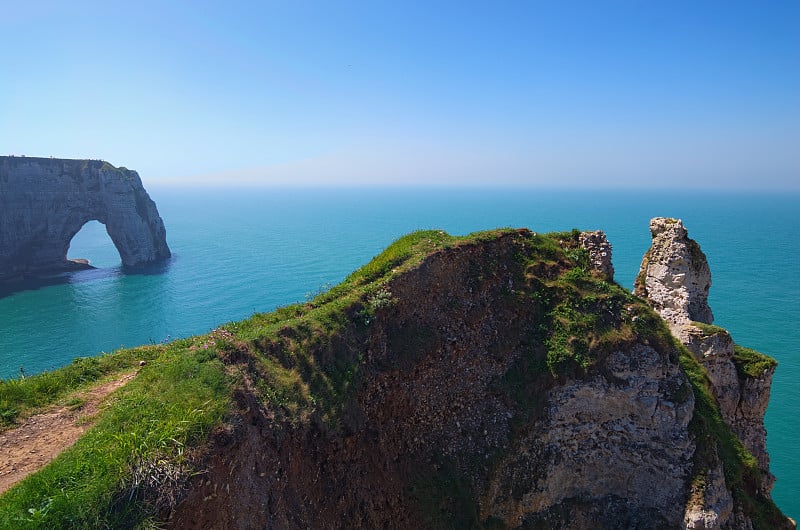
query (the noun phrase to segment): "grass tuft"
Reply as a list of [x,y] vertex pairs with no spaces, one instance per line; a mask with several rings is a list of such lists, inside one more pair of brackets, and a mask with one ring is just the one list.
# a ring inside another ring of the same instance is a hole
[[762,377],[768,372],[775,369],[778,362],[774,359],[755,350],[734,344],[734,355],[732,359],[740,377],[758,378]]

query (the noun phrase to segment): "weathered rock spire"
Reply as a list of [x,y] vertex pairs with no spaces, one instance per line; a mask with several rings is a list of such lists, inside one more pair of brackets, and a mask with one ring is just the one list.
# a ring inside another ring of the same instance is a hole
[[579,236],[579,241],[582,247],[588,251],[591,268],[605,276],[608,281],[613,281],[614,275],[614,268],[612,262],[612,247],[605,234],[602,230],[581,232]]
[[648,300],[653,307],[669,324],[671,328],[694,321],[709,324],[713,323],[713,315],[707,301],[711,280],[710,270],[705,256],[698,243],[688,237],[687,231],[680,219],[660,218],[650,220],[652,244],[644,258],[636,281],[634,294]]

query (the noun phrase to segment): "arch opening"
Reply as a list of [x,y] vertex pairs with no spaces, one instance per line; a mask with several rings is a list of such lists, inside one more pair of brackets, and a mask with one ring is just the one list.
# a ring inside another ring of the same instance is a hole
[[67,259],[76,261],[87,260],[88,264],[95,268],[109,268],[121,266],[121,257],[107,230],[106,225],[96,220],[90,220],[83,225],[70,241],[67,253]]

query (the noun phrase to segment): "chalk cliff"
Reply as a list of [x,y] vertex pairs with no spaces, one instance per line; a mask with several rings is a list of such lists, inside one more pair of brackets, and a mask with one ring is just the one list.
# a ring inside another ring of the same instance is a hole
[[[645,255],[635,286],[635,294],[646,299],[667,322],[674,336],[680,340],[703,366],[710,381],[712,393],[718,405],[722,418],[736,435],[744,446],[757,460],[760,471],[759,490],[767,496],[776,480],[769,470],[769,457],[766,450],[766,432],[763,419],[769,399],[771,381],[776,365],[774,360],[757,352],[736,345],[727,331],[712,324],[713,316],[708,304],[708,295],[711,279],[707,260],[698,243],[688,237],[688,233],[680,220],[668,218],[653,218],[651,222],[652,245]],[[708,528],[709,521],[717,521],[711,528],[726,527],[747,528],[732,510],[735,504],[726,489],[725,476],[718,462],[714,462],[714,469],[707,469],[706,497],[698,496],[687,517],[689,528]]]
[[[182,502],[161,512],[172,528],[539,528],[544,529],[793,528],[768,497],[769,484],[760,456],[763,427],[758,414],[768,395],[768,377],[760,373],[757,385],[716,379],[717,367],[678,343],[662,320],[647,304],[613,283],[611,247],[601,231],[540,235],[523,230],[481,234],[457,241],[435,231],[405,237],[332,291],[304,306],[219,329],[203,347],[214,348],[235,373],[248,374],[237,396],[238,408],[229,424],[215,433]],[[682,278],[668,278],[659,271],[661,303],[674,324],[690,318],[711,318],[701,295],[708,287],[698,255],[679,228],[667,239],[690,250],[663,247],[650,252],[649,266],[678,271]],[[724,334],[714,332],[699,342],[724,341]],[[735,383],[738,394],[726,394]]]
[[82,264],[69,261],[66,255],[72,238],[87,221],[96,220],[104,224],[121,257],[124,266],[135,267],[170,257],[163,222],[136,172],[98,160],[75,160],[2,156],[0,160],[0,281],[35,276],[80,268]]

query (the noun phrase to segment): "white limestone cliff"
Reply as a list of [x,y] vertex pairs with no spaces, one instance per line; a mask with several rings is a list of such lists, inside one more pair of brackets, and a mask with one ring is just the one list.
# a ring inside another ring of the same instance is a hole
[[[719,406],[722,418],[756,459],[761,470],[761,491],[768,496],[775,479],[769,470],[769,456],[766,450],[766,432],[763,419],[769,399],[770,387],[776,362],[756,352],[738,355],[736,346],[727,330],[711,325],[713,316],[707,300],[712,278],[707,260],[699,245],[690,238],[681,220],[666,218],[653,218],[650,223],[652,245],[645,255],[636,282],[634,294],[646,299],[668,324],[673,334],[704,367],[710,380],[713,395]],[[721,462],[717,467],[708,470],[706,487],[702,495],[696,495],[687,508],[686,518],[687,528],[698,529],[723,528],[747,528],[747,524],[736,521],[742,518],[732,510]]]
[[36,276],[81,268],[81,264],[68,260],[66,255],[72,238],[87,221],[96,220],[104,224],[126,267],[137,267],[170,257],[164,225],[155,205],[145,190],[137,173],[125,168],[118,168],[99,160],[74,160],[0,156],[0,281]]

